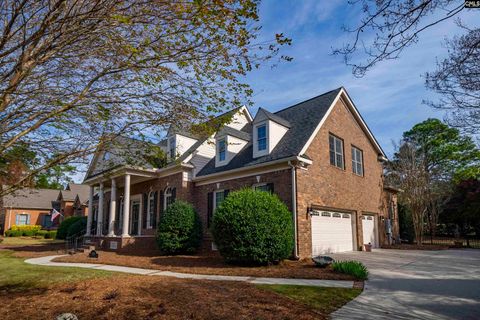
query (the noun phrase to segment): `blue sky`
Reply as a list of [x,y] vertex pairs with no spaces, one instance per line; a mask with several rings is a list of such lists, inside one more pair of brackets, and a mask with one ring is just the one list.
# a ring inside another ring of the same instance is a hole
[[[345,87],[362,115],[387,154],[391,156],[393,149],[392,141],[398,141],[403,133],[417,123],[431,117],[443,118],[444,114],[421,103],[423,99],[435,99],[435,95],[424,87],[423,73],[435,70],[436,60],[445,57],[444,39],[463,32],[451,21],[446,21],[420,35],[420,41],[406,50],[398,60],[384,62],[378,65],[362,78],[356,78],[351,74],[351,69],[343,63],[342,59],[331,55],[332,47],[338,47],[349,40],[352,35],[341,30],[342,25],[352,25],[361,17],[358,8],[347,5],[345,0],[304,0],[300,1],[274,0],[267,0],[262,2],[260,9],[261,38],[271,38],[276,33],[283,33],[293,40],[292,46],[281,52],[293,57],[293,61],[282,63],[275,68],[264,67],[249,74],[247,80],[254,90],[254,107],[250,109],[254,114],[260,106],[274,112],[340,86]],[[480,10],[463,11],[459,16],[464,21],[471,24],[480,17]]]

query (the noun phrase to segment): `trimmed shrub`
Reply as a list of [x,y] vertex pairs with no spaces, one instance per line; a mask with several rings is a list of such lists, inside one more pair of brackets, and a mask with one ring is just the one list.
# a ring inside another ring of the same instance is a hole
[[45,238],[45,235],[49,232],[46,230],[40,230],[36,233],[36,237],[38,237]]
[[251,189],[244,189],[229,194],[228,196],[215,211],[213,218],[212,233],[220,254],[229,262],[244,265],[261,265],[278,262],[291,256],[294,245],[294,240],[292,216],[284,203],[275,195],[262,191],[255,191]]
[[28,232],[32,234],[37,234],[35,233],[41,230],[41,226],[39,225],[13,225],[10,229],[10,230],[15,231]]
[[337,272],[351,275],[356,278],[362,280],[366,280],[368,277],[368,271],[365,265],[358,261],[337,261],[339,262],[334,262],[332,265],[332,269]]
[[87,221],[87,217],[80,217],[77,221],[70,225],[67,232],[67,237],[69,237],[75,235],[84,234],[86,233]]
[[73,216],[71,217],[67,217],[59,226],[57,230],[57,234],[55,238],[64,240],[69,234],[69,230],[70,226],[74,224],[76,222],[84,218],[84,217],[77,216]]
[[45,234],[44,238],[47,239],[56,239],[57,231],[49,231]]
[[194,253],[200,246],[202,238],[202,226],[198,215],[191,204],[183,201],[176,201],[167,208],[161,218],[157,230],[156,239],[159,249],[165,254]]
[[17,230],[8,230],[5,232],[5,236],[10,237],[18,237],[22,236],[22,232]]

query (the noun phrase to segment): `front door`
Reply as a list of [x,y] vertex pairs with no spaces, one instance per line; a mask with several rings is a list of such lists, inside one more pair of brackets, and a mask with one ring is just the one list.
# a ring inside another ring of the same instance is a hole
[[140,201],[138,200],[133,200],[131,203],[131,227],[130,234],[133,235],[138,235],[138,231],[140,214]]

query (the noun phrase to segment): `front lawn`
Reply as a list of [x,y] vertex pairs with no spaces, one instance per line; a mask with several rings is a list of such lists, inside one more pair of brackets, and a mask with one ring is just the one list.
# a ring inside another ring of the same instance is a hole
[[[94,270],[65,267],[50,267],[27,264],[10,250],[0,250],[0,312],[2,319],[54,319],[61,313],[75,313],[79,319],[126,319],[130,320],[143,319],[289,319],[302,320],[327,319],[329,313],[340,307],[358,294],[359,290],[353,289],[323,288],[288,286],[253,285],[248,283],[178,279],[165,277],[129,275]],[[31,255],[37,255],[35,250]]]
[[22,259],[15,257],[13,252],[9,250],[0,250],[0,294],[15,292],[22,292],[39,289],[43,290],[53,283],[70,282],[93,278],[102,277],[110,275],[112,273],[98,270],[90,270],[78,268],[56,267],[51,267],[31,265],[26,263]]
[[60,244],[65,242],[63,240],[45,239],[42,237],[3,237],[5,238],[0,238],[2,241],[0,242],[0,246],[6,247],[9,246],[24,246],[37,245],[41,245]]
[[338,288],[331,288],[307,286],[281,285],[258,285],[259,288],[266,290],[275,292],[281,295],[308,305],[323,314],[329,314],[336,310],[356,297],[361,293],[362,289]]

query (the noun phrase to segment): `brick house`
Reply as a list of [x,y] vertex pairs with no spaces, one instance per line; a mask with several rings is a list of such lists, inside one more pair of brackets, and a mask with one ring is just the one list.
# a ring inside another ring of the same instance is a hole
[[319,254],[362,249],[363,245],[369,243],[376,247],[398,239],[398,221],[395,189],[384,186],[383,171],[384,153],[343,87],[273,113],[261,108],[254,117],[243,107],[230,111],[231,120],[211,136],[203,137],[172,127],[168,130],[167,137],[157,145],[168,154],[168,164],[159,168],[145,162],[136,164],[125,160],[125,153],[144,149],[143,142],[123,137],[107,151],[98,151],[93,158],[84,182],[90,186],[90,196],[87,235],[97,237],[105,249],[126,250],[154,245],[155,228],[165,208],[177,198],[192,203],[198,212],[204,225],[205,250],[216,250],[208,229],[216,207],[231,191],[246,187],[275,193],[290,209],[295,226],[295,257],[304,258]]
[[77,216],[87,216],[88,212],[88,206],[89,186],[81,184],[68,183],[65,190],[60,190],[56,199],[52,204],[55,209],[63,214],[64,217]]

